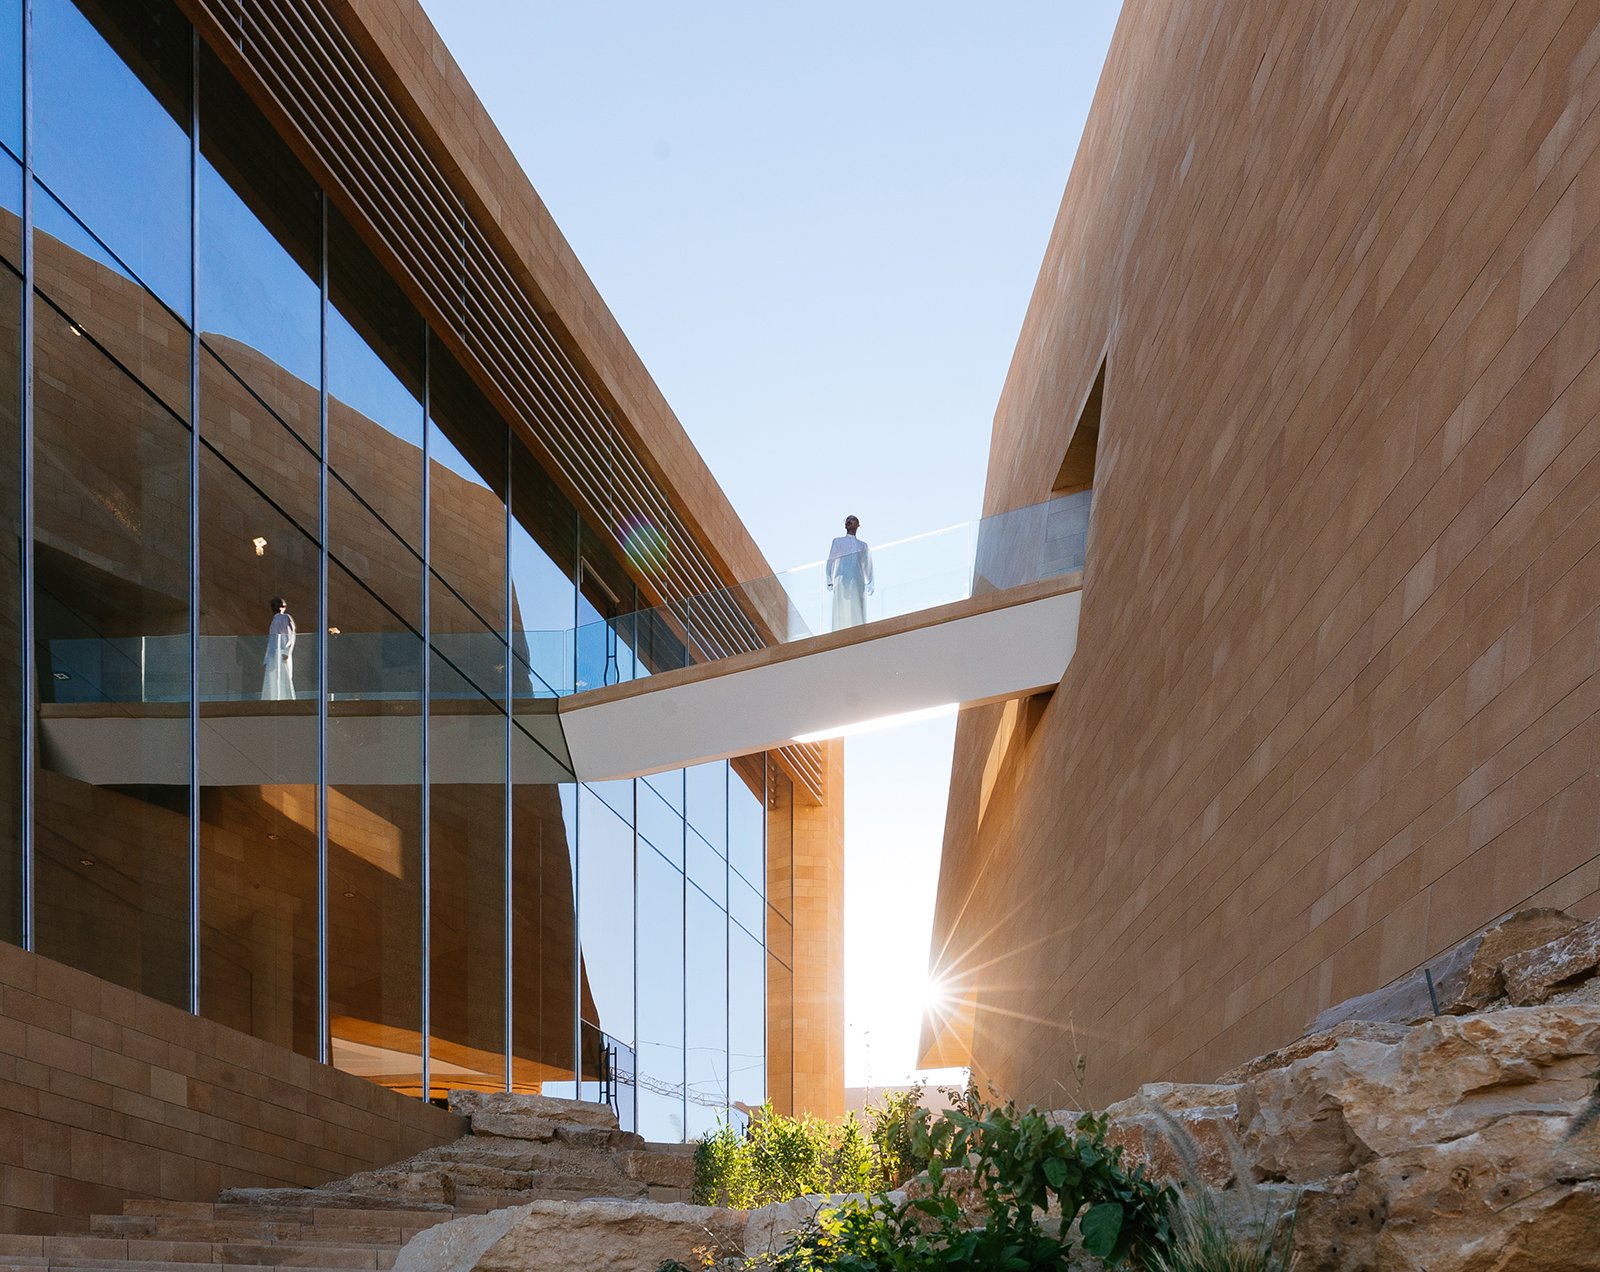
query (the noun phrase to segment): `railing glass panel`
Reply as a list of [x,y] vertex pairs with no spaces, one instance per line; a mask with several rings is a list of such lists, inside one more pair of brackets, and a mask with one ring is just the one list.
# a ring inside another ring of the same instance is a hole
[[[510,660],[513,700],[556,697],[934,607],[1059,576],[1083,568],[1093,492],[1086,492],[870,548],[870,573],[821,561],[672,604],[644,609],[572,630],[513,632],[510,646],[491,633],[435,634],[435,699],[499,701]],[[48,699],[58,703],[178,703],[188,701],[186,635],[68,639],[49,642]],[[341,667],[339,701],[416,701],[415,634],[330,631],[328,639]],[[260,701],[265,693],[263,636],[202,636],[199,642],[199,698],[202,703]],[[294,700],[315,701],[317,680],[313,634],[302,631],[293,651]]]

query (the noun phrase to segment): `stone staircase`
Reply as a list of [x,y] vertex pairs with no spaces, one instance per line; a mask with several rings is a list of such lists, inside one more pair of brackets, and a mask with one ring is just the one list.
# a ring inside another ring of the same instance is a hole
[[541,1200],[612,1198],[664,1201],[687,1200],[692,1183],[692,1147],[681,1145],[652,1145],[618,1127],[615,1115],[604,1106],[532,1096],[455,1092],[450,1107],[470,1118],[470,1133],[459,1140],[383,1168],[314,1188],[231,1189],[214,1202],[129,1201],[120,1215],[95,1215],[88,1234],[0,1237],[0,1272],[100,1272],[105,1269],[143,1269],[149,1272],[193,1272],[197,1265],[224,1265],[237,1270],[293,1267],[311,1272],[391,1268],[401,1247],[419,1231],[453,1218]]

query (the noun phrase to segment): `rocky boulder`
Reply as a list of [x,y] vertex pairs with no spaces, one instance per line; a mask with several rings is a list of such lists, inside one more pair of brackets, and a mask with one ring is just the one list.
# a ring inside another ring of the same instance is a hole
[[1550,942],[1508,957],[1501,966],[1507,995],[1511,1002],[1518,1005],[1543,1002],[1559,988],[1593,975],[1600,967],[1600,919],[1576,927]]
[[1419,1026],[1384,1032],[1351,1029],[1288,1049],[1274,1064],[1250,1066],[1238,1083],[1215,1086],[1153,1086],[1113,1109],[1113,1137],[1161,1176],[1219,1186],[1248,1171],[1236,1186],[1299,1204],[1295,1238],[1301,1272],[1349,1272],[1376,1267],[1404,1272],[1500,1272],[1504,1269],[1600,1270],[1600,1005],[1573,1004],[1434,1018]]
[[[1386,1022],[1400,1024],[1418,1023],[1436,1015],[1476,1012],[1507,994],[1502,965],[1509,959],[1537,949],[1568,934],[1579,925],[1577,919],[1556,909],[1534,908],[1513,913],[1462,942],[1422,968],[1382,988],[1328,1008],[1313,1021],[1308,1032],[1317,1036],[1347,1021]],[[1534,1002],[1540,999],[1512,1000]]]

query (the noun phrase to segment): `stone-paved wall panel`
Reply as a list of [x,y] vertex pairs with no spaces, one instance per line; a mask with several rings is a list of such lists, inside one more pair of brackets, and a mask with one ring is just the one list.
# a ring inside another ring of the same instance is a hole
[[934,947],[977,971],[976,1064],[1008,1091],[1051,1101],[1083,1049],[1094,1097],[1109,1098],[1151,1078],[1203,1079],[1298,1034],[1320,1008],[1403,974],[1504,912],[1531,902],[1600,911],[1600,796],[1594,775],[1600,746],[1600,363],[1600,36],[1586,6],[1488,0],[1457,5],[1267,7],[1146,0],[1126,7],[996,418],[987,500],[990,511],[1043,499],[1104,353],[1107,371],[1082,622],[1075,664],[1020,747],[996,708],[963,713]]
[[464,1133],[462,1118],[11,946],[0,944],[0,1230],[27,1233],[86,1227],[89,1213],[115,1212],[128,1197],[202,1201],[231,1186],[315,1184],[394,1161]]

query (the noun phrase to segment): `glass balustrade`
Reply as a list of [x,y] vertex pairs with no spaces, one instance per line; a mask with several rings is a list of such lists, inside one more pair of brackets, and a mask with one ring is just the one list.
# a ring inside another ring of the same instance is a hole
[[[514,632],[510,644],[486,632],[434,634],[431,699],[498,702],[505,693],[508,659],[513,699],[556,697],[835,631],[837,617],[871,623],[1071,573],[1083,567],[1092,492],[1085,492],[871,548],[870,595],[864,569],[852,577],[824,560],[672,604],[641,610],[572,629]],[[187,702],[188,698],[188,637],[181,634],[51,640],[46,698],[58,704]],[[412,632],[328,632],[330,700],[419,702],[420,671]],[[261,636],[202,636],[199,641],[198,686],[201,703],[262,701],[267,639]],[[291,654],[294,701],[314,702],[319,682],[315,634],[301,631]],[[835,604],[838,589],[860,586],[859,607]]]

